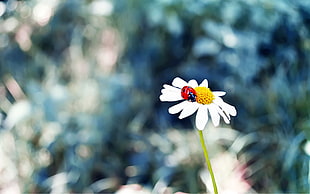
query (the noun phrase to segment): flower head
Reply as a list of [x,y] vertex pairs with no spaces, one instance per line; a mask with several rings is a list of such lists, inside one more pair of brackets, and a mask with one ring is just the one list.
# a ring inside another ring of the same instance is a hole
[[219,126],[220,116],[224,119],[225,123],[230,124],[230,116],[236,116],[237,113],[235,107],[226,103],[222,100],[221,96],[225,96],[226,92],[220,91],[211,91],[208,87],[208,82],[205,78],[199,86],[196,80],[191,80],[187,82],[177,76],[173,81],[171,85],[164,84],[163,87],[164,87],[161,91],[160,100],[163,101],[173,102],[174,101],[183,101],[171,107],[167,110],[171,114],[176,114],[180,112],[179,119],[185,118],[193,114],[197,111],[195,123],[196,123],[196,127],[200,130],[204,129],[208,121],[208,111],[210,114],[210,116],[214,126]]

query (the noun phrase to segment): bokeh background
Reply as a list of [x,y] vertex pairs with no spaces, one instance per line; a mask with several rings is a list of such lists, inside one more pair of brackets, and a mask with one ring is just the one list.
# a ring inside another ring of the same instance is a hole
[[134,0],[29,0],[25,1],[7,0],[0,2],[0,175],[0,193],[130,193],[170,193],[179,192],[200,193],[212,191],[208,172],[205,167],[197,133],[193,126],[194,116],[181,120],[167,112],[167,108],[175,103],[161,103],[158,98],[163,84],[170,83],[174,77],[179,76],[186,80],[195,79],[200,82],[206,77],[212,90],[223,90],[227,92],[224,100],[237,108],[238,115],[232,119],[231,125],[222,124],[218,129],[209,124],[204,133],[220,191],[236,193],[308,193],[310,189],[310,37],[310,1],[302,0],[251,0],[194,0],[156,0],[152,1]]

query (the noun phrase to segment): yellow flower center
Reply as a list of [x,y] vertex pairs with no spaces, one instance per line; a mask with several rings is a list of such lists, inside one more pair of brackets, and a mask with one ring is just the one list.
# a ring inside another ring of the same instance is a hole
[[215,98],[214,94],[212,92],[209,88],[203,87],[197,87],[195,88],[194,88],[196,92],[196,102],[202,104],[211,104]]

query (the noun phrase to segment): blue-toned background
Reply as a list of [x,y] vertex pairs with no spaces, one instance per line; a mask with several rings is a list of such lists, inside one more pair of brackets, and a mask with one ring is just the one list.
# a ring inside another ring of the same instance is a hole
[[176,103],[163,103],[159,101],[160,91],[164,83],[171,84],[174,77],[179,76],[186,80],[195,79],[199,82],[208,78],[211,90],[222,90],[227,92],[223,99],[237,108],[238,116],[232,118],[231,125],[222,124],[218,129],[209,124],[204,133],[220,192],[261,193],[309,192],[310,138],[310,2],[303,0],[288,1],[284,0],[273,1],[263,0],[252,1],[240,0],[233,1],[217,0],[159,0],[153,1],[131,0],[70,0],[66,1],[54,0],[43,1],[35,0],[24,1],[8,0],[0,2],[0,167],[0,193],[63,193],[74,192],[99,193],[120,192],[162,193],[187,192],[192,193],[212,191],[211,184],[194,124],[195,115],[180,121],[176,115],[169,115],[167,108]]

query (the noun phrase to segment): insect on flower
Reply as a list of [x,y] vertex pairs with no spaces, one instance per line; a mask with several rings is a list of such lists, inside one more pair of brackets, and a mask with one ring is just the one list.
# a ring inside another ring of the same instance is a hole
[[224,119],[225,123],[230,124],[230,116],[236,116],[237,112],[234,106],[227,104],[229,103],[224,102],[221,96],[225,96],[226,92],[220,91],[211,91],[208,87],[208,82],[205,78],[199,86],[196,80],[191,80],[187,82],[177,76],[172,82],[172,86],[167,84],[163,84],[163,88],[161,91],[160,100],[163,101],[173,102],[174,101],[183,101],[171,107],[167,110],[171,114],[176,114],[180,112],[179,119],[185,118],[193,114],[197,111],[195,123],[196,123],[196,127],[200,130],[204,129],[208,121],[208,112],[215,127],[219,125],[220,117]]
[[181,95],[183,99],[188,100],[192,102],[195,102],[196,100],[196,92],[192,87],[188,86],[184,86],[181,90]]

